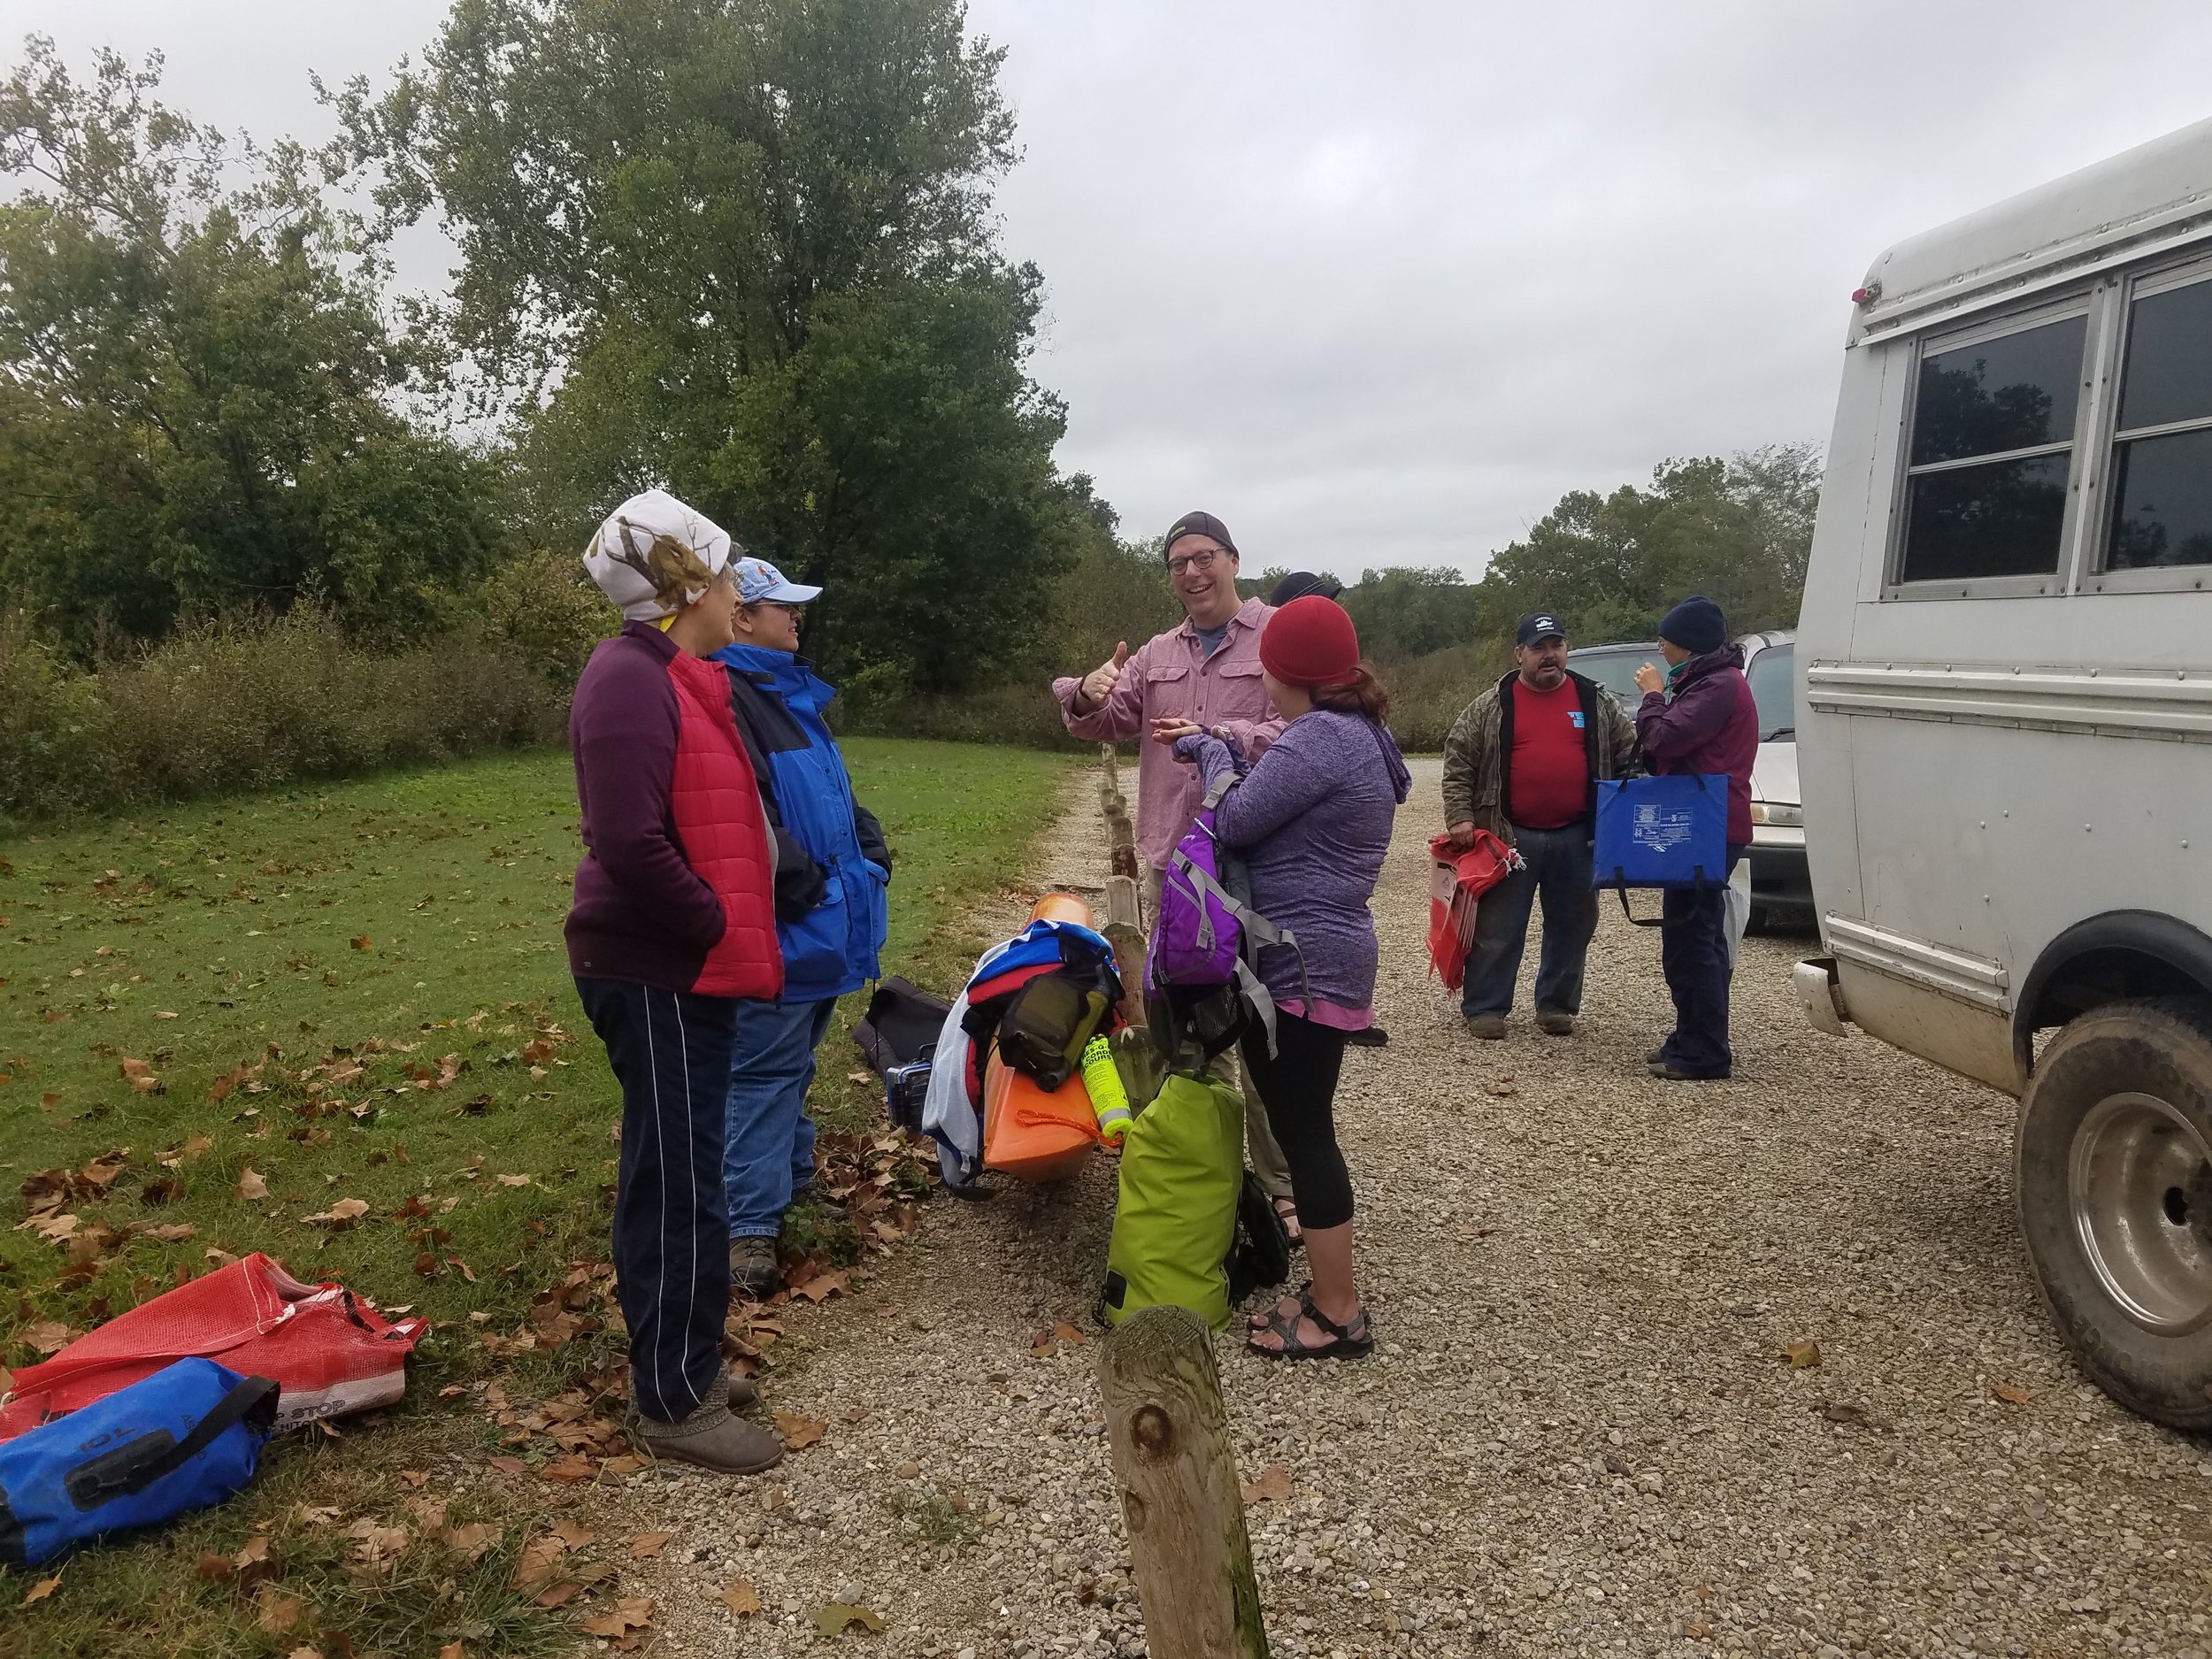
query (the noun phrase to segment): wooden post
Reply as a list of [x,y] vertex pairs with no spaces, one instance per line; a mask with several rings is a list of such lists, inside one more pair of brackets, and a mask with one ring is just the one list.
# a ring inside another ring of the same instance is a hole
[[1100,1349],[1101,1379],[1115,1473],[1129,1540],[1150,1659],[1266,1659],[1268,1649],[1219,1377],[1208,1326],[1201,1316],[1183,1308],[1153,1305],[1132,1315],[1109,1333]]

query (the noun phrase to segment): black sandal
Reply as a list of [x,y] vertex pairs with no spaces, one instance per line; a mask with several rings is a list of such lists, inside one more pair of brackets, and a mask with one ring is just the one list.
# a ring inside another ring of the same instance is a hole
[[[1370,1355],[1373,1347],[1371,1322],[1363,1304],[1346,1325],[1333,1320],[1314,1304],[1310,1285],[1299,1294],[1297,1310],[1286,1318],[1279,1306],[1266,1325],[1248,1335],[1247,1349],[1263,1357],[1296,1362],[1332,1358],[1355,1359]],[[1331,1339],[1325,1345],[1308,1344],[1301,1339],[1297,1329],[1302,1321],[1310,1321]],[[1271,1333],[1279,1337],[1279,1348],[1262,1347],[1256,1339]]]
[[1286,1197],[1277,1197],[1271,1201],[1277,1215],[1283,1224],[1288,1247],[1294,1250],[1302,1248],[1304,1241],[1295,1200]]

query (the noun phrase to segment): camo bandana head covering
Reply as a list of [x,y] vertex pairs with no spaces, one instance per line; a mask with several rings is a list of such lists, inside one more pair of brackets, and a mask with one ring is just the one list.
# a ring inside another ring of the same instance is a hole
[[726,531],[667,492],[653,488],[631,497],[614,511],[597,530],[583,554],[588,572],[626,619],[655,621],[672,617],[703,596],[732,558],[735,545]]

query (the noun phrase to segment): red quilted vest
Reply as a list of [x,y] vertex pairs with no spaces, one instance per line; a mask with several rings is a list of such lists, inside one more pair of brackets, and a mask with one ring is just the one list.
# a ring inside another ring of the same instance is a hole
[[732,710],[726,672],[718,664],[680,651],[667,664],[679,710],[679,734],[670,787],[671,812],[686,860],[723,902],[726,931],[708,955],[692,990],[699,995],[768,1000],[780,995],[784,975],[773,916],[772,872],[766,823],[757,786]]

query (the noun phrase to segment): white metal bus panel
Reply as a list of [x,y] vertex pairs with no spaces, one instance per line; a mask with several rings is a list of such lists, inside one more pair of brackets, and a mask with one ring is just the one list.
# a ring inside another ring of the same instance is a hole
[[[2212,563],[2106,572],[2095,564],[2108,521],[2116,371],[2132,295],[2212,255],[2212,120],[1905,242],[1877,259],[1852,323],[1797,641],[1798,745],[1811,871],[1824,937],[1850,1018],[1874,1035],[2011,1093],[2021,1089],[2013,1020],[2022,981],[2054,940],[2083,919],[2118,910],[2150,910],[2212,932]],[[2071,426],[2042,446],[2070,462],[2059,554],[2049,572],[1905,582],[1898,567],[1912,401],[1923,351],[1966,353],[2029,327],[2081,320],[2083,374]]]

